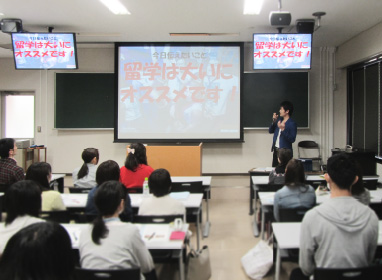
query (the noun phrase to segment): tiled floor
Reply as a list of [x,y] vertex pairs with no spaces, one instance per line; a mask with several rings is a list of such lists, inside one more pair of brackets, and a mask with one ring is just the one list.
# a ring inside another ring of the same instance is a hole
[[[208,245],[210,252],[210,257],[212,272],[211,280],[246,280],[250,279],[245,273],[241,265],[241,258],[249,250],[256,245],[259,239],[254,237],[252,231],[252,222],[253,216],[248,216],[249,208],[249,176],[213,176],[211,185],[210,216],[211,227],[209,237],[201,240],[201,245]],[[288,280],[290,272],[297,265],[292,263],[283,263],[280,280]],[[171,273],[164,271],[161,274],[159,270],[160,280],[178,279],[178,273]],[[267,280],[273,279],[274,273],[273,268],[264,279]],[[71,181],[71,177],[65,177],[65,185],[70,185]],[[196,234],[193,234],[192,244],[196,245]],[[205,222],[206,215],[205,210],[202,217]],[[163,270],[170,270],[169,267],[163,267]],[[194,231],[196,229],[190,228]]]

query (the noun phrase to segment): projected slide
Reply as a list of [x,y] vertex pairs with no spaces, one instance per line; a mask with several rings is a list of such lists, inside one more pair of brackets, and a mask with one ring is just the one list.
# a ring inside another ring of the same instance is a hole
[[16,69],[77,69],[76,41],[74,33],[12,33],[13,50]]
[[290,34],[287,33],[283,34],[253,34],[254,42],[253,65],[253,70],[291,69],[311,69],[311,63],[312,39],[312,34]]
[[139,140],[148,140],[190,142],[214,140],[242,140],[242,134],[240,120],[240,97],[241,45],[236,43],[225,45],[189,45],[173,43],[169,44],[121,45],[117,43],[116,48],[118,74],[117,101],[117,127],[115,133],[115,141],[119,142]]

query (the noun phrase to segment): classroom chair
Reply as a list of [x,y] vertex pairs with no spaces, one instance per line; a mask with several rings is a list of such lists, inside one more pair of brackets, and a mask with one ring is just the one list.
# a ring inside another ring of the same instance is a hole
[[68,211],[66,210],[62,210],[64,211],[41,211],[40,216],[40,218],[45,219],[43,220],[51,221],[59,223],[70,223],[70,215]]
[[279,211],[279,222],[301,222],[305,214],[309,209],[310,208],[305,208],[301,207],[299,208],[280,208]]
[[140,280],[140,268],[121,269],[115,270],[101,270],[87,269],[76,267],[75,272],[77,279],[86,280],[95,280],[100,279],[105,280],[103,279],[116,280]]
[[204,193],[204,188],[202,184],[204,182],[200,181],[195,181],[193,182],[172,182],[171,187],[171,192],[181,192],[200,193]]
[[86,188],[72,187],[68,187],[70,193],[88,193],[94,188]]
[[137,186],[137,187],[126,188],[128,194],[129,193],[136,193],[140,194],[143,193],[143,187],[141,187]]
[[372,266],[360,268],[339,269],[331,268],[316,268],[314,272],[314,279],[317,280],[366,280],[364,279],[370,280],[374,280],[381,279],[382,271],[382,265]]
[[183,220],[183,215],[135,215],[134,218],[134,223],[140,223],[144,224],[151,223],[164,224],[173,222],[176,218],[179,218]]
[[321,164],[322,159],[319,146],[315,141],[309,140],[303,140],[305,141],[300,141],[298,144],[298,159],[309,162],[310,161],[312,161],[312,163],[317,162],[319,167],[318,170],[313,168],[313,164],[308,169],[306,165],[305,167],[304,165],[305,171],[321,171]]

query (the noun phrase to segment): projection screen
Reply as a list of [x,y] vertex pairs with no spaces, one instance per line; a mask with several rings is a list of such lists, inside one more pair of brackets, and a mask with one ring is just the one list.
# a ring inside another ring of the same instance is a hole
[[114,142],[243,142],[243,133],[241,125],[240,105],[241,101],[241,73],[243,73],[243,43],[115,43],[115,71],[116,81]]

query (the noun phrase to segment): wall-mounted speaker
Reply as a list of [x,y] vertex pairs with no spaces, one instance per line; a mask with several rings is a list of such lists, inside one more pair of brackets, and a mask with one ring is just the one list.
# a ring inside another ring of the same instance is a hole
[[15,33],[22,32],[23,30],[22,23],[21,19],[2,19],[0,23],[1,31],[5,33]]
[[271,12],[269,17],[270,19],[270,23],[272,26],[279,27],[285,27],[290,25],[291,21],[292,18],[290,13],[288,12]]
[[298,19],[300,20],[296,20],[296,27],[297,33],[301,33],[312,34],[314,31],[315,24],[315,20],[313,19]]

